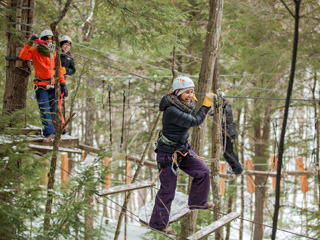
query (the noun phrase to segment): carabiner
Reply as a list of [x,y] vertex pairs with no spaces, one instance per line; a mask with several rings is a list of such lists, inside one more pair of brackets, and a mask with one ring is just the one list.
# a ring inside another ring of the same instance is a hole
[[179,172],[179,167],[177,159],[178,158],[177,153],[178,152],[174,152],[172,155],[172,162],[171,169],[173,173],[177,176],[178,176]]

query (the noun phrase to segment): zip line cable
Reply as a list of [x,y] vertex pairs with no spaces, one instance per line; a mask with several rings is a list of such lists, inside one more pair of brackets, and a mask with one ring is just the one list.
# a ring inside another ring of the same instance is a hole
[[[114,53],[103,51],[90,47],[84,45],[79,43],[72,43],[81,47],[82,47],[98,52],[109,55],[115,55],[120,58],[133,62],[148,66],[162,70],[170,72],[172,72],[172,69],[159,67],[155,65],[149,64],[135,60],[120,56]],[[249,74],[243,73],[245,74],[222,74],[218,76],[223,77],[234,77],[238,76],[242,77],[249,76],[254,76],[273,75],[284,75],[284,73],[265,73],[253,74]],[[185,73],[180,72],[180,74],[190,77],[198,78],[200,76],[196,75],[192,75]],[[285,91],[286,90],[282,90],[270,89],[260,88],[254,87],[254,88],[262,90]],[[234,85],[232,86],[242,87],[244,87],[239,85]],[[171,76],[166,76],[169,77],[173,77]]]
[[[286,99],[276,98],[269,98],[253,97],[234,97],[228,96],[231,98],[241,98],[256,99],[260,99],[277,100],[284,100]],[[300,99],[292,99],[290,100],[299,101],[308,101],[317,102],[320,100],[316,100]],[[157,81],[152,80],[145,77],[139,75],[133,74],[135,76],[148,80],[155,81],[153,82],[157,83]],[[121,70],[111,66],[108,66],[115,69],[116,69],[116,70],[128,73],[127,71]],[[110,96],[110,90],[109,93],[109,107],[110,105],[110,101],[111,103]],[[112,143],[112,137],[111,139],[111,145]],[[76,55],[80,56],[77,54],[76,54]],[[161,82],[160,84],[162,84]],[[168,86],[167,84],[166,86]],[[110,107],[109,109],[111,109]],[[111,117],[111,114],[110,115]],[[111,131],[111,128],[110,129]]]
[[[148,66],[162,70],[172,72],[172,70],[165,68],[160,67],[153,65],[142,62],[141,62],[124,57],[118,55],[113,53],[103,51],[90,47],[77,43],[72,43],[74,44],[91,50],[99,52],[105,54],[112,55],[116,55],[118,57],[132,62],[139,63],[139,64]],[[181,73],[182,74],[187,76],[191,76],[189,74]]]
[[[113,53],[103,51],[77,43],[72,43],[75,45],[89,49],[105,54],[111,55],[113,54],[117,56],[126,60],[134,62],[163,70],[168,71],[173,71],[171,69],[163,68],[153,65],[123,57]],[[140,75],[123,70],[117,68],[97,61],[75,53],[72,54],[88,59],[89,60],[95,61],[95,62],[100,64],[105,65],[118,71],[123,72],[142,78],[146,80],[151,81],[162,84],[163,85],[171,87],[171,86],[151,79]],[[281,74],[284,75],[284,73],[262,73],[258,74],[234,74],[218,75],[221,77],[230,77],[243,76],[241,77],[250,76],[257,76]],[[237,85],[231,85],[234,87],[241,87],[245,88],[261,90],[274,91],[286,92],[286,90],[272,89],[256,87],[245,86]],[[18,24],[25,25],[33,27],[34,30],[41,32],[39,29],[34,28],[32,24],[21,23],[13,22],[9,22],[9,24]],[[263,98],[261,99],[271,100],[285,100],[285,98]],[[198,76],[196,75],[192,75],[184,73],[180,73],[189,77],[193,77],[198,78]],[[307,101],[319,102],[320,105],[320,100],[307,100],[303,99],[303,101]],[[298,101],[298,99],[292,99],[290,100]],[[223,83],[228,84],[230,83],[224,82],[220,82]],[[236,97],[239,98],[245,98],[243,97]],[[253,98],[255,99],[259,99],[261,98]],[[31,32],[29,31],[24,31],[27,32]],[[169,77],[173,77],[171,76],[166,76]],[[300,98],[299,101],[302,101]],[[202,94],[197,93],[200,95]]]
[[[117,71],[126,73],[130,75],[137,76],[135,77],[141,78],[145,80],[154,82],[169,87],[171,87],[171,85],[166,84],[137,74],[129,72],[102,62],[98,61],[94,59],[90,58],[74,53],[74,55],[78,56],[87,60],[90,60],[94,62],[111,68],[117,70]],[[225,96],[225,98],[247,99],[251,99],[270,100],[280,100],[282,101],[287,99],[285,98],[278,98],[260,97],[252,97],[234,96]],[[296,99],[292,98],[291,101],[298,101],[315,102],[319,102],[320,105],[320,101],[318,98],[317,100],[313,99]],[[206,94],[199,93],[195,92],[196,94],[205,96]]]
[[126,73],[130,75],[150,81],[154,82],[158,82],[160,84],[164,85],[165,86],[170,87],[172,86],[161,82],[160,82],[157,81],[140,75],[134,73],[128,72],[130,71],[123,70],[119,68],[115,67],[105,63],[103,63],[94,59],[83,56],[76,53],[72,53],[76,56],[78,56],[87,60],[93,61],[94,62],[108,67],[116,70],[120,72],[122,72]]

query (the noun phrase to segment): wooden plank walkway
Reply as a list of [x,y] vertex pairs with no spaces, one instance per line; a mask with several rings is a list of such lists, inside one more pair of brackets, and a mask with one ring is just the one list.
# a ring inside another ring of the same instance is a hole
[[[62,147],[68,147],[66,148],[74,147],[78,147],[79,143],[79,139],[76,137],[75,137],[68,135],[62,135],[60,140],[60,144],[58,144]],[[27,139],[27,141],[34,143],[38,144],[36,145],[52,146],[53,142],[44,143],[43,140],[44,139],[43,137],[32,135],[34,136],[29,136]]]
[[4,129],[7,134],[24,135],[41,135],[41,133],[42,129],[40,128],[15,128],[8,127]]
[[[51,152],[53,150],[53,146],[47,146],[39,145],[29,144],[28,146],[30,149],[38,151],[44,153]],[[61,152],[74,153],[78,154],[82,154],[82,151],[81,150],[68,148],[59,147],[59,151]]]
[[232,212],[230,214],[226,215],[214,222],[207,226],[208,227],[203,228],[199,231],[187,237],[187,240],[197,240],[203,238],[207,236],[211,233],[226,225],[232,221],[240,216],[240,213]]
[[154,185],[154,183],[148,182],[143,183],[139,182],[141,183],[136,183],[124,185],[116,186],[117,187],[108,188],[103,190],[99,193],[97,194],[100,196],[104,196],[119,193],[134,190],[150,187],[153,187]]

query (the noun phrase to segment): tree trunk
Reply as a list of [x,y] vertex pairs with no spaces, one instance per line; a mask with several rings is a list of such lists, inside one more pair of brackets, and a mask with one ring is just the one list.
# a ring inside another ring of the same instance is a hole
[[[61,112],[58,105],[56,103],[55,108],[56,117],[55,115],[56,132],[53,144],[53,149],[50,169],[48,173],[47,197],[45,212],[44,223],[44,231],[48,231],[50,227],[50,216],[52,212],[53,196],[53,191],[54,187],[55,179],[56,164],[58,156],[60,141],[61,136],[62,132],[62,127]],[[59,93],[60,83],[59,79],[60,63],[60,54],[57,53],[60,51],[60,45],[58,35],[56,28],[59,23],[65,16],[71,4],[72,0],[68,0],[58,18],[53,21],[50,25],[53,33],[56,38],[56,60],[55,65],[56,63],[55,77],[56,81],[55,82],[55,99],[59,99]],[[67,126],[67,121],[66,124]]]
[[[29,24],[33,24],[34,9],[34,0],[18,0],[16,1],[8,1],[7,5],[10,10],[7,15],[8,22],[17,22],[22,24],[8,24],[7,31],[8,41],[7,45],[6,66],[6,82],[3,103],[3,113],[12,112],[18,109],[23,109],[26,107],[26,103],[28,79],[31,73],[29,61],[21,61],[18,57],[23,45],[32,34],[33,28]],[[23,7],[33,8],[31,9],[20,9]],[[23,117],[19,120],[24,120],[24,115]]]
[[294,0],[295,6],[295,13],[293,16],[295,20],[294,31],[293,47],[292,54],[291,68],[288,86],[286,100],[285,105],[284,114],[280,139],[279,144],[278,156],[277,169],[276,188],[275,205],[273,219],[272,240],[276,240],[276,235],[278,218],[278,214],[280,206],[280,187],[281,175],[284,147],[285,136],[287,124],[288,112],[289,114],[290,101],[293,87],[294,79],[296,64],[298,48],[299,32],[300,7],[300,5],[302,0]]
[[[320,147],[319,124],[319,120],[317,102],[313,102],[314,111],[315,127],[315,137],[314,141],[316,141],[315,144],[315,149],[313,149],[314,158],[316,167],[319,167],[319,155]],[[318,172],[318,176],[316,177],[316,181],[318,188],[317,190],[315,187],[315,192],[319,191],[318,192],[318,197],[316,197],[316,199],[318,198],[318,208],[320,212],[320,172]],[[316,92],[315,92],[317,84],[317,73],[314,73],[314,80],[312,90],[312,99],[315,100],[316,98]]]
[[[211,181],[213,200],[215,204],[215,210],[213,216],[214,221],[218,220],[221,216],[222,207],[220,191],[219,172],[219,161],[222,156],[222,130],[221,126],[222,110],[222,100],[220,95],[219,100],[219,110],[214,105],[213,108],[215,113],[213,118],[213,122],[211,134],[212,138],[212,156],[211,154],[212,159],[216,159],[216,161],[211,164]],[[219,81],[220,71],[220,66],[219,61],[216,61],[215,66],[213,81],[213,92],[217,92],[220,87]],[[215,232],[215,239],[218,240],[223,238],[222,227]]]
[[[270,113],[271,105],[267,105],[265,109],[264,116],[264,122],[262,127],[261,124],[261,119],[254,119],[254,129],[255,151],[254,162],[257,164],[260,164],[255,167],[255,170],[262,171],[267,171],[268,169],[267,165],[269,160],[268,153],[269,142],[270,134]],[[255,195],[255,205],[254,222],[259,223],[254,225],[254,240],[259,240],[263,238],[263,226],[260,224],[263,224],[264,206],[265,205],[267,188],[266,185],[268,177],[259,176],[255,176],[255,184],[256,188]],[[255,99],[255,116],[260,116],[259,113],[261,110],[261,105]]]
[[[7,38],[8,36],[6,59],[6,80],[3,101],[3,114],[8,114],[12,113],[16,110],[24,109],[26,107],[26,103],[28,79],[31,73],[30,66],[30,62],[19,60],[18,56],[22,48],[23,44],[31,35],[32,27],[28,25],[33,23],[34,9],[22,9],[22,7],[34,8],[34,0],[18,0],[16,1],[7,1],[7,22],[13,23],[16,22],[22,24],[7,24],[6,32]],[[22,159],[10,158],[5,167],[0,180],[0,186],[5,185],[4,181],[8,181],[17,184],[13,186],[17,194],[20,190],[19,182],[20,180],[20,172],[22,161]],[[18,123],[25,122],[25,115],[21,114],[16,115],[10,119],[9,126],[12,127]],[[0,231],[0,236],[6,237],[7,235],[9,239],[16,234],[16,227],[13,225],[8,233],[6,228],[2,228]],[[0,194],[0,200],[10,204],[11,200],[6,194]],[[7,224],[0,221],[0,225]],[[27,31],[25,35],[23,31]]]
[[[240,150],[241,160],[244,164],[244,149],[246,130],[246,125],[247,121],[246,119],[248,107],[248,105],[246,101],[244,103],[244,107],[243,124],[243,128],[241,134],[241,139]],[[242,240],[243,238],[243,233],[244,219],[243,221],[244,213],[244,177],[242,174],[241,179],[241,216],[240,223],[239,236],[239,240]]]
[[[207,33],[205,45],[203,54],[201,67],[199,77],[197,92],[201,94],[197,96],[199,101],[198,108],[200,108],[205,96],[205,94],[211,90],[214,71],[216,61],[217,61],[220,50],[220,44],[221,24],[223,5],[223,0],[209,0],[209,16],[207,28]],[[192,140],[191,140],[194,151],[199,155],[203,155],[205,135],[207,128],[207,124],[205,120],[204,123],[199,127],[193,129]],[[188,236],[194,233],[196,222],[195,220],[197,216],[193,216],[189,218],[183,218],[182,223],[184,227],[181,232],[181,236]],[[193,211],[195,215],[197,215],[197,211]]]
[[[85,124],[85,138],[84,143],[89,146],[93,146],[94,137],[94,133],[95,111],[94,105],[95,101],[95,98],[93,92],[91,92],[95,90],[95,86],[94,81],[88,81],[87,84],[88,84],[87,88],[88,90],[86,96],[86,110],[85,117],[86,115]],[[87,210],[85,212],[85,227],[86,225],[85,233],[86,239],[92,239],[92,235],[93,223],[94,216],[91,211],[92,208],[93,210],[93,196],[87,195],[86,194],[86,198],[88,202]],[[86,151],[85,153],[85,157],[90,153]]]

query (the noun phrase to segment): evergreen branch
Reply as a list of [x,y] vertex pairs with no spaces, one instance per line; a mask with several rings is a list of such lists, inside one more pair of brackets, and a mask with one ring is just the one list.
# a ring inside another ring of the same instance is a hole
[[162,20],[154,17],[153,17],[143,14],[142,14],[138,12],[136,12],[126,7],[122,7],[114,4],[114,3],[109,0],[106,0],[109,4],[116,8],[120,9],[123,14],[124,15],[125,15],[123,11],[123,10],[128,12],[134,15],[139,15],[137,16],[143,17],[149,19],[158,20],[156,21],[160,21]]

